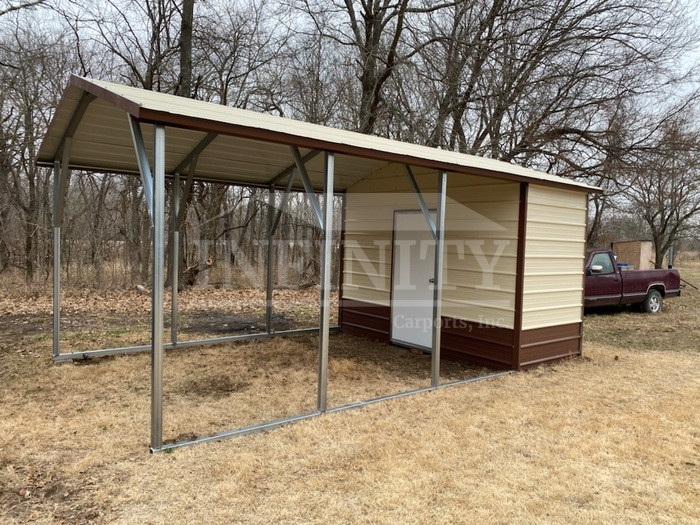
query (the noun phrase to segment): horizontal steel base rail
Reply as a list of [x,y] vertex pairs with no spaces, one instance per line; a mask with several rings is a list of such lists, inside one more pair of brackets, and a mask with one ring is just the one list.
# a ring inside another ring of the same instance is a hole
[[[245,334],[233,336],[177,342],[176,344],[168,343],[163,344],[163,349],[175,349],[229,343],[249,340],[317,333],[319,329],[317,328],[302,329]],[[73,352],[67,353],[60,353],[53,358],[54,362],[64,362],[78,360],[82,360],[113,355],[135,353],[150,351],[151,344],[134,346]],[[336,332],[340,330],[340,326],[332,326],[331,331]]]
[[257,433],[275,429],[285,425],[308,419],[314,418],[322,414],[319,410],[309,413],[271,421],[264,423],[251,425],[233,430],[220,432],[215,434],[200,437],[192,440],[188,440],[164,444],[158,448],[150,448],[151,452],[160,452],[193,445],[211,442],[217,442],[223,440]]
[[234,430],[225,431],[188,440],[165,444],[158,448],[150,448],[151,452],[159,452],[211,442],[216,442],[236,437],[240,437],[270,430],[286,425],[328,414],[359,408],[384,401],[406,397],[421,393],[498,377],[513,374],[515,370],[508,370],[462,380],[453,381],[435,386],[428,386],[404,392],[374,398],[327,409],[325,412],[317,411],[239,428]]
[[406,397],[421,393],[448,387],[460,385],[512,374],[514,373],[514,370],[508,370],[466,379],[453,381],[433,386],[432,385],[418,388],[413,390],[388,395],[361,401],[328,409],[326,412],[329,413],[339,412],[355,408],[358,408],[384,401]]

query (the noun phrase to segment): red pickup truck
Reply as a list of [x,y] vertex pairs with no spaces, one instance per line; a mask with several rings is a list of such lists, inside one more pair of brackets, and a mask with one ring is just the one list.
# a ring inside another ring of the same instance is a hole
[[604,250],[595,250],[588,253],[586,263],[584,306],[589,307],[612,305],[637,304],[644,312],[657,313],[661,310],[664,298],[679,296],[681,292],[680,287],[680,273],[674,269],[634,270],[622,270],[618,265],[612,252]]

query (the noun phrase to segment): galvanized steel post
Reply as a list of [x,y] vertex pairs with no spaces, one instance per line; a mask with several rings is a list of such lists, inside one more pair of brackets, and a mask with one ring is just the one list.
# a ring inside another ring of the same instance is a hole
[[[61,229],[63,222],[65,203],[65,196],[69,182],[70,172],[69,166],[72,143],[72,131],[63,138],[61,149],[61,160],[54,159],[54,177],[53,200],[53,262],[53,331],[52,354],[54,359],[60,355],[60,304],[61,290],[60,271],[61,249]],[[72,122],[69,127],[74,127]]]
[[273,239],[275,219],[275,185],[270,185],[268,197],[268,232],[267,239],[268,243],[267,248],[266,275],[266,332],[271,334],[272,328],[272,321],[273,281],[274,258]]
[[53,265],[53,345],[52,354],[55,359],[60,354],[60,296],[61,292],[60,273],[60,261],[61,253],[60,249],[61,235],[61,227],[54,227],[53,232],[53,256],[54,260]]
[[153,225],[152,312],[151,349],[151,449],[159,449],[162,445],[162,390],[163,368],[163,307],[164,285],[163,275],[164,263],[164,239],[165,159],[165,127],[157,124],[154,128],[154,158],[153,181]]
[[54,220],[53,237],[53,343],[52,354],[55,359],[60,354],[60,296],[61,292],[60,271],[60,262],[61,252],[60,248],[61,236],[61,227],[56,222],[56,216],[58,208],[57,200],[60,184],[60,162],[54,161],[54,188],[53,211]]
[[173,345],[177,345],[178,313],[179,263],[179,221],[178,221],[180,197],[180,173],[176,171],[172,185],[171,204],[171,228],[172,232],[171,247],[171,319],[170,340]]
[[435,387],[440,384],[440,354],[441,332],[442,272],[443,268],[445,215],[446,201],[447,173],[440,171],[438,178],[437,195],[436,228],[435,260],[433,292],[433,322],[431,376],[431,384]]
[[325,182],[322,242],[321,253],[321,282],[319,348],[318,388],[317,409],[322,412],[326,411],[327,405],[328,354],[330,319],[331,262],[333,231],[334,153],[326,152],[325,157]]

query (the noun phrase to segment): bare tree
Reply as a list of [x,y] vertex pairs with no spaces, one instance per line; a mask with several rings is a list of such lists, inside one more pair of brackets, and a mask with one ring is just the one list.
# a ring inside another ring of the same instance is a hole
[[[50,179],[47,171],[35,168],[36,149],[68,75],[72,72],[215,102],[499,159],[598,184],[607,189],[606,195],[592,197],[589,242],[594,242],[613,214],[629,223],[653,203],[638,202],[641,187],[645,195],[673,192],[663,185],[690,187],[682,173],[695,173],[693,128],[677,118],[696,104],[691,95],[683,104],[662,104],[692,79],[680,58],[696,36],[682,0],[284,0],[195,1],[191,0],[52,0],[37,18],[30,8],[40,3],[19,0],[0,4],[0,267],[19,266],[35,279],[50,258]],[[64,268],[102,279],[108,259],[118,256],[124,281],[145,280],[150,270],[149,223],[138,177],[84,178],[79,174],[69,189],[64,236]],[[190,197],[193,207],[183,223],[183,259],[191,264],[209,249],[218,262],[241,263],[221,246],[237,244],[251,250],[266,225],[257,191],[200,183]],[[313,244],[319,239],[303,197],[293,197],[278,231]],[[657,223],[661,250],[670,237],[684,237],[694,219],[686,193],[670,197],[664,208],[687,209]],[[280,248],[281,270],[303,279],[314,274],[318,264],[297,245]],[[83,219],[89,212],[100,214],[90,225]],[[634,109],[652,103],[654,112]],[[89,229],[99,223],[103,236]],[[668,175],[659,181],[652,176],[662,172]]]
[[422,42],[417,48],[405,48],[403,39],[409,16],[434,12],[454,4],[456,2],[417,2],[409,0],[382,0],[364,1],[344,0],[322,1],[303,0],[300,7],[311,19],[317,32],[324,37],[352,50],[354,55],[356,75],[359,82],[359,98],[356,109],[356,129],[363,133],[372,133],[382,110],[384,99],[383,89],[391,77],[396,74],[397,68],[408,61],[426,42]]
[[11,143],[9,139],[5,134],[5,126],[11,115],[4,116],[4,91],[0,96],[0,115],[3,115],[3,119],[0,123],[0,273],[6,269],[9,263],[10,257],[10,244],[7,239],[11,209],[9,177],[12,162],[11,153]]
[[279,27],[275,20],[282,16],[278,7],[270,7],[266,1],[214,5],[211,12],[201,15],[196,33],[197,43],[196,60],[197,86],[197,98],[242,108],[254,108],[264,111],[273,111],[281,109],[274,106],[276,96],[268,96],[270,85],[279,82],[279,78],[271,78],[267,70],[271,68],[277,73],[274,66],[277,61],[283,62],[287,58],[286,47],[290,33],[283,27]]
[[32,8],[44,4],[47,0],[31,0],[29,1],[14,3],[6,1],[3,1],[2,6],[0,9],[0,17],[12,12],[21,10],[22,9]]
[[333,47],[332,43],[328,42],[319,35],[303,35],[297,39],[295,46],[297,50],[290,58],[285,78],[287,87],[287,104],[290,108],[287,116],[309,122],[326,125],[338,124],[342,126],[340,101],[344,84],[342,72],[334,64],[342,63],[342,58]]
[[158,91],[174,92],[179,84],[176,65],[180,46],[178,21],[180,16],[179,5],[175,0],[101,0],[97,2],[88,2],[84,0],[74,0],[60,10],[65,19],[72,20],[75,27],[74,33],[84,36],[83,41],[95,43],[107,52],[109,63],[105,65],[112,69],[108,74],[110,78],[143,88]]
[[685,115],[663,125],[657,137],[655,147],[639,158],[634,169],[627,175],[628,187],[625,193],[627,203],[624,207],[631,216],[643,221],[648,228],[655,247],[655,267],[660,268],[670,247],[682,238],[697,235],[700,231],[700,132],[694,124],[695,119],[694,115]]
[[557,159],[569,149],[600,149],[607,131],[604,114],[627,98],[642,95],[678,79],[673,77],[679,55],[691,45],[695,37],[683,14],[684,7],[680,2],[591,0],[587,1],[498,0],[494,2],[461,2],[453,8],[428,15],[427,34],[417,36],[421,40],[434,39],[437,43],[421,49],[419,69],[427,80],[426,111],[435,114],[435,124],[429,138],[430,144],[548,169],[558,165]]
[[56,70],[70,71],[72,64],[69,49],[60,36],[47,33],[40,24],[29,24],[16,20],[0,42],[0,60],[2,64],[2,103],[0,117],[3,127],[3,158],[4,169],[1,177],[11,203],[20,217],[23,233],[22,266],[28,281],[32,282],[39,264],[45,260],[42,256],[49,241],[47,220],[51,217],[48,207],[50,191],[48,170],[36,167],[37,152],[40,140],[48,125],[51,109],[60,95],[65,79],[56,75]]

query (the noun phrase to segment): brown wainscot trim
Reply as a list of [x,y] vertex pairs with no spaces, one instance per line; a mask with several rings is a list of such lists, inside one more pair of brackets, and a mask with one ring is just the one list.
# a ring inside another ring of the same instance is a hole
[[519,368],[527,368],[574,356],[581,355],[582,327],[582,322],[522,331]]
[[[448,360],[465,362],[497,369],[512,369],[513,350],[513,329],[489,326],[469,321],[442,316],[441,347],[441,358]],[[340,306],[342,313],[340,325],[344,333],[390,343],[391,313],[390,307],[349,299],[341,299]]]
[[343,332],[358,336],[389,343],[390,339],[391,317],[391,307],[344,298],[339,301],[340,311],[340,325]]
[[513,340],[513,330],[509,328],[498,327],[465,320],[446,317],[442,317],[441,344],[441,356],[447,360],[461,361],[497,369],[512,369],[514,351]]

